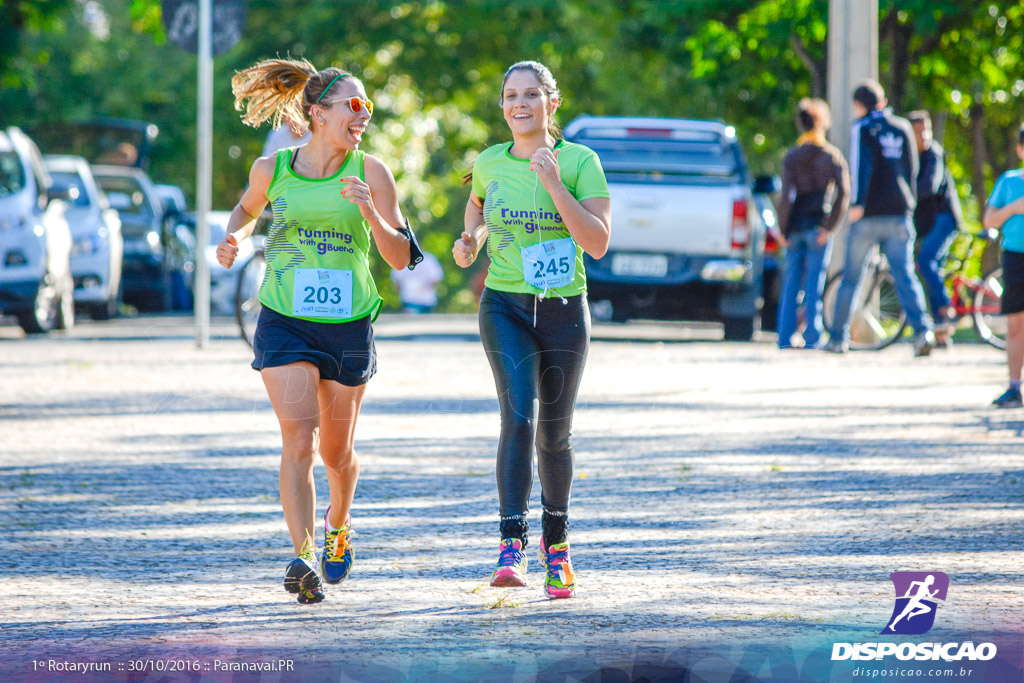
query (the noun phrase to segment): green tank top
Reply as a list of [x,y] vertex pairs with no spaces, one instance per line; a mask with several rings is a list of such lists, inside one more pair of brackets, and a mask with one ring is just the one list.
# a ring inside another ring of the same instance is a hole
[[344,186],[338,179],[349,175],[364,178],[364,151],[352,150],[338,172],[327,178],[317,179],[301,177],[290,166],[295,147],[277,151],[275,171],[267,193],[274,214],[265,248],[267,267],[259,296],[261,303],[281,314],[314,322],[341,323],[372,315],[375,321],[382,303],[369,268],[371,231],[356,205],[340,194]]

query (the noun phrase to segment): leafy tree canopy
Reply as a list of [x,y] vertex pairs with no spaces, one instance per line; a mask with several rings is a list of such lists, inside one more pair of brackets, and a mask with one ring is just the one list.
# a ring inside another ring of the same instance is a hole
[[[563,122],[583,113],[723,119],[736,127],[756,172],[774,172],[795,135],[792,112],[799,97],[826,94],[828,0],[462,0],[411,0],[404,2],[313,0],[249,0],[246,32],[239,44],[215,60],[214,206],[233,206],[267,132],[243,126],[233,106],[229,80],[234,73],[268,56],[304,56],[320,68],[335,64],[360,75],[378,107],[365,146],[394,169],[406,213],[417,223],[425,245],[444,259],[461,226],[466,190],[458,182],[480,149],[508,137],[498,102],[501,77],[508,65],[524,58],[545,62],[560,81]],[[104,116],[144,119],[160,126],[151,173],[158,181],[178,184],[194,193],[197,58],[166,41],[157,0],[0,0],[0,105],[5,125],[33,125]],[[896,110],[930,109],[939,139],[947,149],[955,175],[973,213],[996,174],[1018,163],[1012,145],[1020,111],[1024,6],[1005,0],[969,4],[955,0],[880,0],[880,78]],[[457,305],[467,274],[447,267],[447,305]]]

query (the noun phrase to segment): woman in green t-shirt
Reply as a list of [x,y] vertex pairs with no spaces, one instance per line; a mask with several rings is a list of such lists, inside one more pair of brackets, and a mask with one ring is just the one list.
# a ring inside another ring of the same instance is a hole
[[453,246],[454,261],[461,267],[470,267],[485,242],[490,262],[480,305],[480,333],[494,377],[500,403],[501,429],[497,458],[501,541],[498,561],[491,580],[491,586],[525,586],[528,506],[533,477],[532,452],[536,443],[543,509],[540,554],[546,568],[545,592],[551,599],[572,597],[575,585],[568,544],[568,510],[574,459],[570,433],[575,402],[589,344],[590,329],[583,252],[599,259],[607,250],[610,234],[610,203],[606,180],[597,155],[584,146],[560,140],[555,115],[561,96],[549,70],[538,62],[516,62],[505,74],[500,101],[513,141],[487,148],[474,161],[471,192],[465,215],[465,230]]
[[[248,186],[230,218],[226,237],[216,248],[220,264],[230,268],[238,252],[238,244],[251,235],[257,218],[269,202],[274,210],[266,246],[267,272],[258,297],[263,305],[254,340],[254,369],[259,370],[280,424],[283,444],[279,494],[297,557],[287,567],[283,585],[304,604],[323,600],[322,583],[338,583],[346,578],[354,561],[349,514],[360,469],[354,448],[354,430],[366,386],[377,367],[371,323],[382,303],[369,270],[371,240],[392,269],[409,265],[410,243],[396,227],[403,225],[394,178],[385,164],[358,149],[374,107],[358,78],[332,67],[319,72],[307,61],[272,59],[240,72],[231,80],[237,109],[246,111],[242,121],[254,127],[271,118],[275,127],[284,119],[309,125],[312,137],[305,146],[283,149],[253,163]],[[331,500],[325,516],[325,542],[321,558],[312,539],[316,511],[313,466],[317,451],[325,463]]]

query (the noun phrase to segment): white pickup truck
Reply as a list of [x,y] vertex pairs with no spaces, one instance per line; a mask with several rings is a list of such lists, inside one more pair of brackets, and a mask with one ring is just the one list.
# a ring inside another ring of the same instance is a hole
[[750,341],[756,329],[763,303],[766,234],[776,218],[768,195],[777,185],[771,176],[752,180],[733,128],[718,122],[673,119],[581,116],[570,123],[565,130],[566,139],[583,144],[597,151],[605,171],[611,196],[612,216],[611,241],[607,255],[598,261],[586,257],[589,298],[596,311],[610,306],[609,318],[620,322],[632,318],[721,321],[727,340]]

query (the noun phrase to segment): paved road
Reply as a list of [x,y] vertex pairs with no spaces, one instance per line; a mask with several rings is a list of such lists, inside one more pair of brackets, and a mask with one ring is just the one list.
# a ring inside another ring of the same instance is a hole
[[[571,540],[580,583],[576,600],[543,600],[536,561],[527,589],[495,590],[485,583],[497,550],[494,465],[498,420],[494,387],[470,317],[382,317],[377,326],[380,361],[356,435],[363,469],[354,510],[357,563],[351,578],[319,606],[299,606],[279,586],[290,548],[277,497],[279,433],[257,373],[248,369],[249,351],[226,322],[215,326],[212,346],[196,350],[187,318],[153,318],[79,325],[71,336],[24,340],[15,328],[0,328],[0,642],[9,680],[46,680],[61,661],[110,663],[115,679],[135,659],[189,655],[210,662],[294,658],[304,680],[522,679],[575,680],[603,665],[636,679],[641,665],[671,672],[682,661],[696,680],[728,680],[738,664],[764,676],[790,654],[805,675],[827,680],[831,642],[877,640],[894,606],[890,571],[925,570],[949,573],[951,587],[928,640],[998,639],[1002,654],[1018,666],[1024,635],[1024,411],[994,411],[987,406],[1004,384],[1003,356],[988,347],[963,345],[918,361],[905,347],[842,356],[718,342],[714,328],[645,325],[597,327],[576,419],[577,467]],[[321,507],[327,498],[323,470],[317,468]],[[539,485],[534,485],[534,523],[539,528]],[[56,658],[48,674],[30,662]],[[831,679],[851,680],[847,662]],[[291,680],[281,671],[258,680]]]

